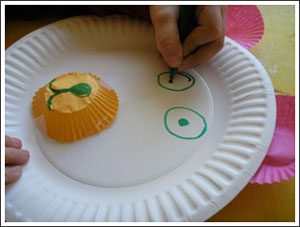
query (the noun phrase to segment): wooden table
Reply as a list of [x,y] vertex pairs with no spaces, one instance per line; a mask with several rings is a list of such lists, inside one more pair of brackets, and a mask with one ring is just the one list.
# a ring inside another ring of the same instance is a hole
[[[261,62],[264,66],[269,74],[277,94],[295,95],[295,10],[294,6],[258,6],[263,16],[265,24],[265,33],[262,40],[255,46],[249,49]],[[266,184],[262,185],[256,184],[248,184],[239,194],[235,199],[219,212],[208,220],[210,222],[232,222],[236,221],[249,222],[295,222],[295,180],[294,176],[291,180],[280,183]],[[35,21],[27,21],[15,20],[6,22],[5,43],[5,47],[7,48],[20,38],[34,30],[53,22],[63,18],[53,17]]]

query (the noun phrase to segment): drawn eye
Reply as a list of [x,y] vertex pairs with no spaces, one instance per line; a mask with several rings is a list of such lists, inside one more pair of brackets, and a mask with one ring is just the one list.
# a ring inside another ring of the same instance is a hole
[[183,71],[176,73],[179,75],[176,75],[176,79],[174,79],[172,83],[168,82],[170,81],[170,73],[168,72],[163,72],[159,74],[157,78],[158,82],[158,83],[161,87],[171,91],[175,91],[178,92],[186,90],[192,87],[195,83],[195,78],[191,75],[190,74]]
[[181,139],[186,139],[188,140],[197,139],[204,135],[207,130],[207,124],[205,119],[201,114],[194,110],[190,108],[182,107],[172,107],[166,111],[164,118],[164,122],[166,130],[171,134]]

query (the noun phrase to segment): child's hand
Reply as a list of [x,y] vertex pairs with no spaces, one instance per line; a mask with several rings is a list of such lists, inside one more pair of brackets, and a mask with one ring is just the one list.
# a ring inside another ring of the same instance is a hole
[[12,137],[6,136],[5,137],[5,184],[8,184],[14,182],[20,178],[22,173],[22,169],[21,165],[26,163],[29,159],[29,153],[27,150],[21,149],[22,145],[22,142],[18,139]]
[[166,62],[170,67],[177,68],[181,65],[183,58],[183,51],[181,43],[179,39],[179,35],[178,28],[177,24],[179,15],[179,6],[149,6],[150,15],[154,27],[157,46],[163,57]]
[[199,6],[196,8],[195,17],[199,26],[195,28],[185,40],[183,46],[180,44],[177,24],[179,15],[179,6],[150,6],[150,15],[154,26],[156,37],[157,46],[166,62],[169,66],[175,68],[179,67],[180,70],[185,70],[198,65],[207,61],[223,48],[224,43],[226,24],[225,25],[226,10],[226,6]]

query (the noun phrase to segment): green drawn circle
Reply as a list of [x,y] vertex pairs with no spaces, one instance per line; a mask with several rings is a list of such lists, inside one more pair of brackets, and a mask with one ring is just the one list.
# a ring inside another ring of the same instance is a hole
[[[164,117],[164,124],[167,131],[171,134],[181,139],[191,140],[200,138],[207,130],[207,124],[205,118],[199,113],[192,109],[184,107],[173,107],[169,109],[168,109],[165,114]],[[204,127],[202,131],[198,136],[194,137],[184,137],[177,134],[171,131],[168,126],[167,121],[167,117],[169,112],[175,109],[184,109],[192,112],[199,116],[202,120],[204,124]]]
[[[195,79],[192,75],[188,74],[185,74],[185,76],[186,76],[192,80],[192,84],[185,88],[179,89],[174,89],[164,86],[160,81],[160,77],[165,74],[169,74],[171,72],[163,72],[159,74],[157,78],[158,78],[157,81],[158,79],[158,84],[162,87],[168,90],[174,91],[178,92],[186,90],[192,87],[192,85],[193,87],[195,83]],[[180,73],[181,72],[177,73],[180,74]]]

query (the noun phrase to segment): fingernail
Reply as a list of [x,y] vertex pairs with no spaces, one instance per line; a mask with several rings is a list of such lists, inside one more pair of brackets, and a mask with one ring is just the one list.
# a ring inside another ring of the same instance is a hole
[[176,66],[177,68],[179,64],[180,65],[182,58],[181,60],[181,56],[178,55],[178,51],[176,47],[174,46],[166,46],[168,47],[164,47],[162,50],[163,56],[164,54],[165,59],[169,65],[176,68]]
[[181,58],[177,56],[172,56],[174,57],[170,57],[169,59],[169,63],[172,67],[176,68],[174,67],[178,67],[178,64],[179,66],[181,62]]
[[29,159],[30,155],[29,151],[27,150],[21,149],[21,151],[23,154],[25,158],[25,162],[26,161]]
[[21,166],[15,166],[11,168],[11,173],[12,173],[17,176],[19,176],[21,174],[22,170]]
[[7,167],[6,165],[5,170],[5,183],[6,185],[10,183],[12,183],[16,181],[21,177],[22,173],[22,167],[18,165],[17,166]]
[[15,138],[11,138],[12,142],[17,146],[21,146],[22,144],[22,143],[19,139]]

